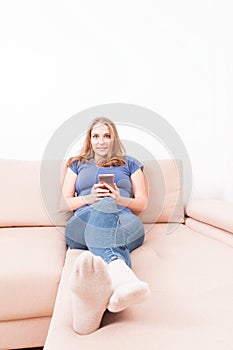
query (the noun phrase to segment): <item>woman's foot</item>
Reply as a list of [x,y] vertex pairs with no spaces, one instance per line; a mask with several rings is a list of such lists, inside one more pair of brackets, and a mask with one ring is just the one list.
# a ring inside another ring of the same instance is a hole
[[140,303],[147,299],[150,293],[149,287],[147,283],[139,280],[132,270],[127,266],[123,260],[119,259],[110,263],[108,267],[109,274],[111,278],[113,286],[114,291],[109,301],[108,308],[109,312],[117,312],[121,311],[130,306],[134,304]]
[[149,288],[147,284],[147,283],[140,281],[139,282],[131,283],[120,286],[116,289],[110,299],[108,306],[108,310],[111,312],[119,312],[129,307],[129,306],[143,302],[149,295]]
[[106,309],[113,291],[111,280],[109,276],[106,263],[99,257],[95,256],[88,251],[83,253],[76,259],[73,270],[70,277],[70,285],[72,293],[73,309],[73,327],[76,332],[80,334],[88,334],[98,329],[100,325],[103,315]]

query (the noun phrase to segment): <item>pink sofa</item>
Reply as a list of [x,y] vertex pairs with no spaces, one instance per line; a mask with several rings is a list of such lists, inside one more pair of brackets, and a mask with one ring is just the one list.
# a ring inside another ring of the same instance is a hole
[[[146,237],[143,246],[132,253],[133,268],[140,277],[148,282],[151,288],[151,295],[145,303],[133,306],[117,314],[105,313],[103,320],[102,327],[94,333],[84,336],[77,335],[72,329],[71,297],[67,282],[74,260],[83,251],[77,250],[67,250],[64,237],[64,226],[69,215],[59,213],[58,199],[60,190],[59,185],[54,196],[54,211],[58,212],[52,216],[46,205],[41,187],[41,162],[8,160],[0,160],[1,174],[0,265],[0,349],[8,349],[39,346],[44,346],[44,350],[86,350],[93,349],[97,350],[144,349],[152,350],[223,349],[228,350],[233,347],[232,327],[233,321],[233,204],[217,200],[193,200],[184,211],[182,190],[183,186],[181,162],[169,160],[156,161],[144,161],[146,177],[148,181],[149,197],[148,209],[140,216],[145,225]],[[62,182],[63,169],[60,176]]]

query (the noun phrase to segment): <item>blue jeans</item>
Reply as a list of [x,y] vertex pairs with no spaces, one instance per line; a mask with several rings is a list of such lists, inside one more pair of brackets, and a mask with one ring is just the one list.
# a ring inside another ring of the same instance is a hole
[[142,245],[144,238],[144,226],[138,217],[126,209],[118,209],[113,199],[109,198],[105,198],[89,206],[84,207],[76,212],[74,216],[69,219],[66,225],[65,233],[67,245],[72,249],[87,249],[97,256],[101,256],[106,263],[109,263],[114,260],[119,259],[123,259],[130,268],[131,266],[130,252]]

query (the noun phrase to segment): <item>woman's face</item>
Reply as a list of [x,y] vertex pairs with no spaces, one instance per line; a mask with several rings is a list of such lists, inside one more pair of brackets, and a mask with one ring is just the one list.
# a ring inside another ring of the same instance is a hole
[[91,132],[91,143],[95,156],[95,160],[98,160],[106,157],[111,146],[112,141],[113,141],[111,137],[110,131],[107,125],[101,124],[95,124]]

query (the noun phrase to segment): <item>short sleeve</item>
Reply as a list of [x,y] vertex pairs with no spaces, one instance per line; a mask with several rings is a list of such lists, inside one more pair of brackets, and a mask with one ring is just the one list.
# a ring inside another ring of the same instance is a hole
[[126,159],[127,161],[130,174],[131,175],[136,171],[139,169],[141,169],[143,172],[143,167],[142,163],[135,158],[131,157],[126,157]]
[[77,175],[78,173],[78,164],[77,163],[79,162],[76,161],[73,163],[72,164],[69,168]]

